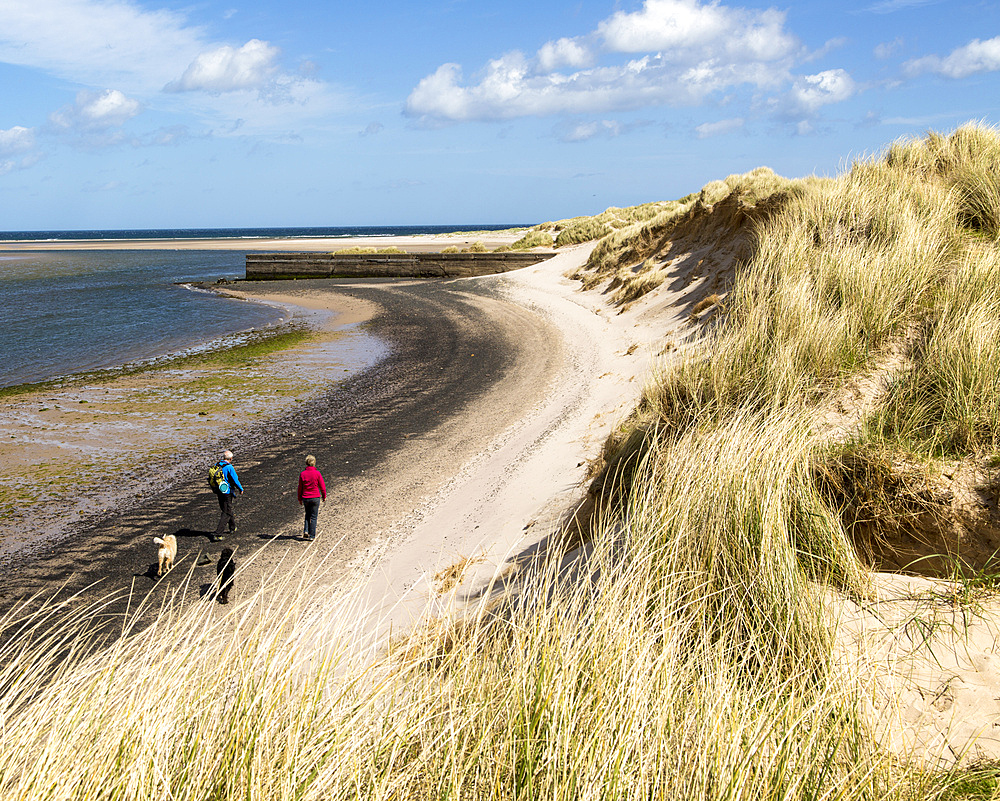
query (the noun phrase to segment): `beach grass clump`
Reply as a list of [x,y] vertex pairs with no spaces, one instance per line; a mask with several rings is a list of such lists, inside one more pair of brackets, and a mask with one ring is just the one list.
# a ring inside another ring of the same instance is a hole
[[336,250],[331,254],[340,256],[359,255],[396,254],[402,254],[407,252],[396,246],[388,246],[379,248],[368,246],[351,246]]
[[960,263],[940,283],[935,309],[925,317],[912,343],[909,369],[892,383],[883,402],[868,421],[868,435],[899,444],[928,457],[954,457],[968,454],[985,455],[1000,451],[1000,287],[1000,255],[993,246],[971,244]]
[[601,239],[591,253],[586,264],[575,273],[574,277],[583,280],[591,276],[597,281],[606,279],[615,272],[646,261],[659,252],[665,241],[664,233],[676,222],[679,211],[668,211],[647,221],[634,224],[614,231]]
[[555,236],[555,247],[561,247],[591,241],[602,238],[611,232],[628,226],[634,223],[644,221],[655,217],[676,204],[671,201],[658,201],[624,208],[610,207],[599,214],[591,216],[583,216],[541,223],[530,229],[536,232],[547,232]]
[[373,255],[377,253],[377,249],[375,247],[365,246],[350,246],[333,251],[332,255]]
[[333,661],[320,642],[306,660],[294,644],[301,623],[288,607],[288,583],[279,591],[260,592],[234,614],[218,615],[208,602],[181,610],[182,590],[166,597],[157,610],[142,604],[115,635],[102,614],[111,597],[73,611],[77,598],[47,604],[32,614],[18,608],[1,622],[4,658],[0,675],[0,705],[6,726],[0,736],[0,792],[5,798],[42,799],[152,798],[225,799],[246,797],[301,798],[323,756],[339,738],[336,728],[317,739],[317,726],[338,703],[327,696]]
[[957,250],[955,211],[946,185],[917,185],[882,161],[859,163],[837,181],[817,183],[787,199],[782,210],[757,231],[754,259],[743,268],[726,300],[727,324],[711,336],[711,344],[672,361],[655,393],[647,398],[648,406],[670,421],[728,414],[727,410],[772,407],[819,400],[846,377],[870,365],[873,357],[925,315],[944,276],[951,270]]
[[612,301],[617,305],[626,306],[660,286],[668,278],[668,272],[658,267],[651,259],[634,269],[625,269],[620,271],[613,280],[609,288],[613,288]]
[[969,229],[980,233],[988,239],[995,242],[1000,238],[1000,176],[994,171],[971,170],[965,169],[955,176],[954,186],[958,194],[959,220],[962,225]]
[[[1000,371],[1000,262],[994,245],[965,220],[955,178],[977,161],[976,146],[985,150],[981,160],[989,166],[1000,145],[1000,133],[961,129],[946,137],[932,136],[922,143],[891,148],[885,156],[859,162],[836,180],[812,182],[783,200],[780,210],[758,225],[753,258],[738,270],[732,289],[724,299],[726,315],[695,344],[666,360],[646,387],[631,421],[606,445],[607,471],[626,458],[637,459],[657,441],[672,442],[697,431],[708,436],[740,419],[776,419],[789,414],[804,415],[819,435],[832,438],[845,424],[826,422],[832,409],[853,423],[836,436],[849,438],[853,454],[880,454],[878,515],[867,515],[889,530],[913,494],[927,491],[907,482],[901,472],[932,459],[984,459],[1000,448],[1000,407],[996,382]],[[802,530],[842,544],[855,527],[840,498],[813,492],[815,506]],[[835,575],[853,576],[850,552],[839,545],[829,554],[809,558],[827,560]],[[852,462],[834,453],[814,456],[813,481],[825,471],[844,472]],[[939,527],[973,525],[950,520],[944,507],[936,511]],[[832,477],[833,483],[869,481],[845,474]],[[810,521],[824,519],[819,531]]]
[[553,247],[553,239],[550,233],[543,231],[530,231],[522,237],[511,244],[511,249],[517,251],[528,250],[539,247]]
[[607,223],[597,218],[585,218],[567,226],[558,232],[554,243],[557,248],[590,241],[602,238],[613,230]]

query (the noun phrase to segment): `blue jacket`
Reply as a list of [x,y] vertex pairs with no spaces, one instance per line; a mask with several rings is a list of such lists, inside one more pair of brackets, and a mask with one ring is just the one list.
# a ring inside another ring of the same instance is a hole
[[239,481],[234,467],[229,463],[225,463],[225,466],[223,470],[223,479],[229,483],[230,489],[228,494],[233,495],[238,490],[242,492],[243,488]]

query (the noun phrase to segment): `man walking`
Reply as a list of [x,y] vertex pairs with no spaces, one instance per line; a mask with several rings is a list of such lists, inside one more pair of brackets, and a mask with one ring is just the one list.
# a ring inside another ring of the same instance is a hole
[[232,506],[233,498],[237,493],[242,494],[243,488],[239,481],[237,474],[232,464],[233,452],[226,450],[217,466],[222,468],[218,481],[213,487],[217,496],[221,512],[219,521],[215,531],[211,538],[211,542],[217,542],[222,539],[228,525],[229,534],[236,533],[237,526]]

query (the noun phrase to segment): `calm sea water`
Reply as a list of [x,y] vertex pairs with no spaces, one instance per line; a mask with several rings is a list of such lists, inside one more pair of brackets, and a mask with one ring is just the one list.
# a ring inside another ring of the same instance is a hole
[[177,284],[244,276],[244,251],[128,251],[128,239],[339,237],[402,235],[505,228],[513,226],[442,226],[438,227],[213,229],[122,231],[58,231],[0,232],[0,240],[121,239],[121,250],[75,251],[0,252],[0,387],[45,380],[82,371],[115,366],[194,348],[233,334],[279,323],[287,313],[275,307],[228,299]]
[[127,240],[148,239],[237,239],[367,237],[372,236],[409,236],[421,234],[443,234],[462,231],[499,230],[524,226],[524,224],[483,224],[485,225],[402,226],[310,227],[168,229],[27,231],[0,231],[0,240],[35,241],[80,240],[123,240],[123,247],[127,247]]

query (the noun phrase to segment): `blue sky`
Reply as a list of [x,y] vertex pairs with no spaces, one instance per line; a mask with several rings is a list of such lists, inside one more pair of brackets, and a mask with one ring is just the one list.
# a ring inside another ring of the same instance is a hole
[[876,153],[897,138],[949,130],[969,120],[1000,123],[1000,3],[977,0],[849,0],[783,4],[662,0],[479,3],[465,0],[366,3],[216,0],[0,0],[0,230],[505,223],[532,223],[682,196],[711,180],[765,165],[788,177],[838,174],[855,159]]

